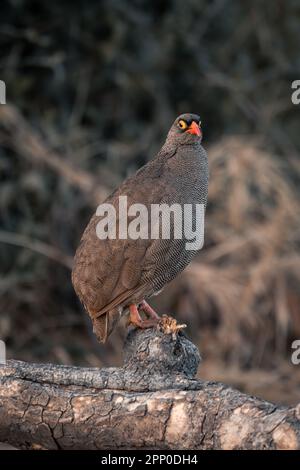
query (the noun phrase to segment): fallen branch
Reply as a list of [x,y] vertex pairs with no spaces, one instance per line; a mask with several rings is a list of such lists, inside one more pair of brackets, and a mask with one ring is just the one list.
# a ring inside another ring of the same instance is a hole
[[181,332],[175,337],[162,331],[150,330],[130,331],[125,346],[125,362],[123,367],[104,369],[32,364],[16,361],[8,361],[5,367],[0,367],[0,440],[20,448],[51,449],[248,449],[300,449],[300,405],[294,408],[277,406],[260,399],[248,396],[220,383],[206,382],[194,379],[201,358],[195,346]]

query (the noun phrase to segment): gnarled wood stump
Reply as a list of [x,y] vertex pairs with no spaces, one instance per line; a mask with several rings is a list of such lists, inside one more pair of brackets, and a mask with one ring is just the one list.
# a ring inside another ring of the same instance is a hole
[[181,333],[176,335],[152,329],[130,331],[125,346],[125,359],[123,368],[83,368],[46,364],[31,364],[9,360],[5,366],[0,367],[0,440],[20,448],[73,449],[289,449],[300,449],[300,403],[296,408],[281,407],[241,393],[221,383],[207,382],[194,379],[200,359],[198,349]]

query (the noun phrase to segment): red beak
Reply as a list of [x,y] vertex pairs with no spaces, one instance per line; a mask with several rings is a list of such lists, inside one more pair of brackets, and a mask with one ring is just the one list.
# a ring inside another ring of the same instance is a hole
[[198,125],[194,120],[186,132],[192,134],[199,136],[203,135],[202,134],[202,133]]

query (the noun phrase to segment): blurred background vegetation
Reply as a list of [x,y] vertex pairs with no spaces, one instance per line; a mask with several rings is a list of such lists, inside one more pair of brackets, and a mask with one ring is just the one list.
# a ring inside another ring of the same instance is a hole
[[173,120],[180,113],[189,111],[201,114],[204,136],[204,145],[208,151],[211,175],[206,223],[206,244],[198,258],[152,302],[161,313],[171,313],[188,324],[188,333],[201,350],[204,361],[199,373],[200,377],[224,381],[250,393],[283,403],[296,403],[300,392],[300,366],[291,365],[291,342],[300,337],[300,226],[299,222],[300,144],[299,120],[300,107],[291,103],[291,81],[300,78],[300,4],[295,0],[260,1],[196,0],[155,2],[148,0],[57,1],[3,0],[1,4],[0,33],[0,77],[7,85],[7,105],[0,105],[0,337],[7,342],[8,357],[24,360],[98,366],[120,364],[125,329],[123,324],[105,346],[100,346],[93,336],[89,319],[82,309],[73,291],[70,278],[72,258],[86,224],[96,207],[111,190],[158,151]]

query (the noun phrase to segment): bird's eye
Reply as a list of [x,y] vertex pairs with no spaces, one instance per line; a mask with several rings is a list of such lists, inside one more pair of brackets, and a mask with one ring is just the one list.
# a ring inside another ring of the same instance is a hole
[[187,128],[187,124],[184,120],[180,119],[182,120],[179,120],[178,124],[179,128],[183,130]]

